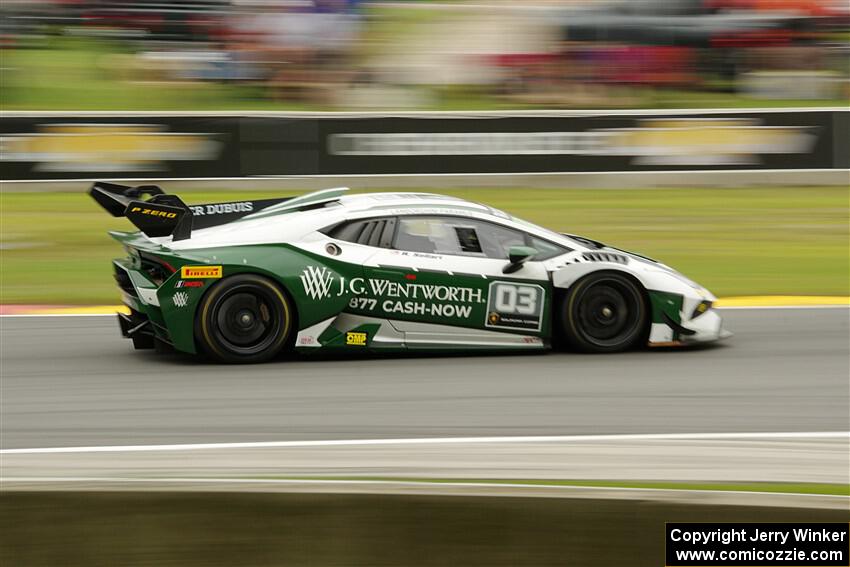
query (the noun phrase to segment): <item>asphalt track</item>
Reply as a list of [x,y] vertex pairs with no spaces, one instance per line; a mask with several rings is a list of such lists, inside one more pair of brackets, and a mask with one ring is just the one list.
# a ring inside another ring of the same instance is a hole
[[847,431],[850,418],[850,309],[793,309],[725,310],[724,317],[736,337],[715,347],[595,356],[561,353],[543,355],[359,358],[282,361],[259,366],[239,367],[206,364],[189,357],[135,350],[117,334],[117,323],[111,317],[5,317],[0,320],[0,445],[3,449],[40,447],[471,436],[550,435],[637,433]]

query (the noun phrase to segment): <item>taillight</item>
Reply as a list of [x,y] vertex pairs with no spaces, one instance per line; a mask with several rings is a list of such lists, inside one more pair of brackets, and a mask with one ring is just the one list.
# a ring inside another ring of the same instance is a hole
[[148,254],[140,253],[141,264],[140,269],[149,275],[153,282],[160,285],[173,274],[176,270],[171,264],[164,260]]

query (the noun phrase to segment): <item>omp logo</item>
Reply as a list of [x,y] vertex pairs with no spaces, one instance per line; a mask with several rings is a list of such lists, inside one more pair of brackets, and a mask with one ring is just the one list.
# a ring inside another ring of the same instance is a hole
[[181,279],[198,279],[202,278],[211,279],[217,279],[222,277],[222,266],[183,266],[181,269]]
[[367,342],[367,333],[363,332],[346,332],[346,345],[353,346],[366,346]]
[[307,266],[302,272],[300,277],[305,293],[314,300],[319,300],[329,296],[331,286],[333,279],[333,273],[325,267]]
[[173,303],[176,307],[180,308],[185,307],[188,303],[189,297],[186,292],[177,292],[172,296]]
[[145,208],[137,207],[133,207],[130,212],[153,216],[168,218],[175,218],[178,214],[175,212],[170,212]]

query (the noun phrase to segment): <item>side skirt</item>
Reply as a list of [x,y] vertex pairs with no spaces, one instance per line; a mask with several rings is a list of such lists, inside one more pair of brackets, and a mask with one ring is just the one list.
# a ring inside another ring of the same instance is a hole
[[301,352],[343,349],[351,351],[360,350],[389,351],[451,351],[472,349],[479,350],[543,350],[549,348],[548,342],[539,337],[424,323],[383,319],[345,313],[300,331],[296,337],[295,348]]

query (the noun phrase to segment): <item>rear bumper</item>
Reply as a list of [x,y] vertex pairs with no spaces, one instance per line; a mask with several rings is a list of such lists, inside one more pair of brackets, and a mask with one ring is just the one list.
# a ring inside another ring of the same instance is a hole
[[157,286],[142,272],[133,268],[123,260],[113,260],[114,276],[120,290],[123,302],[129,309],[129,315],[121,313],[117,314],[120,332],[124,338],[132,339],[135,349],[147,349],[154,348],[160,343],[170,344],[170,334],[164,320],[157,296]]
[[130,315],[119,313],[117,314],[119,326],[122,336],[133,341],[134,348],[139,349],[149,349],[154,348],[156,337],[153,325],[149,318],[138,312],[131,309]]
[[146,317],[135,311],[131,311],[130,316],[123,313],[117,313],[120,330],[124,338],[132,338],[136,336],[147,334],[152,335],[153,331],[151,325],[150,320]]

